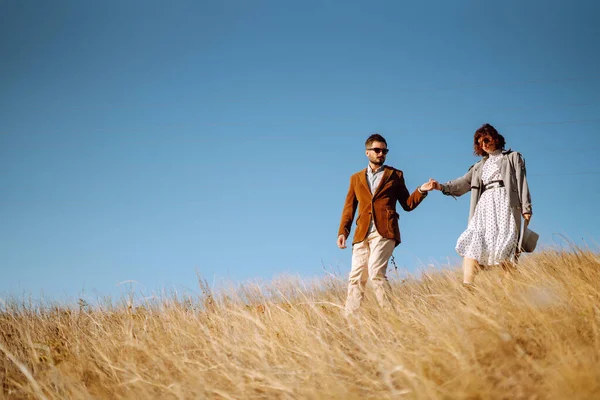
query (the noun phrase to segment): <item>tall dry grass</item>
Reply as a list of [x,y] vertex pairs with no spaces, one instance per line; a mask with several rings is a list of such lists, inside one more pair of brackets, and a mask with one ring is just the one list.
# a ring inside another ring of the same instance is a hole
[[418,278],[394,283],[395,311],[381,310],[369,295],[358,317],[346,320],[340,308],[345,298],[346,282],[333,276],[311,285],[285,278],[264,287],[248,285],[237,290],[214,294],[203,284],[203,295],[194,299],[166,298],[131,308],[126,302],[90,308],[83,304],[76,310],[20,303],[8,304],[0,315],[0,377],[2,398],[137,398],[294,399],[298,398],[381,399],[600,399],[600,255],[593,251],[577,249],[566,251],[548,250],[523,259],[517,273],[507,274],[499,268],[479,274],[473,293],[462,288],[459,269],[427,272]]

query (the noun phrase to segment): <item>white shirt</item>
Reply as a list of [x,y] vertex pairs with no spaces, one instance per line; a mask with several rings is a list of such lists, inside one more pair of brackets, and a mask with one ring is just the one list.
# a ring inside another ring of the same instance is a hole
[[[372,195],[374,194],[381,182],[384,170],[384,166],[383,165],[374,171],[372,171],[369,164],[367,167],[367,182],[369,186]],[[369,229],[369,233],[373,233],[376,229],[373,216],[371,214],[371,219]]]
[[367,181],[369,185],[372,195],[374,194],[381,181],[383,174],[384,170],[384,166],[383,165],[374,171],[371,170],[370,165],[368,165],[367,168]]

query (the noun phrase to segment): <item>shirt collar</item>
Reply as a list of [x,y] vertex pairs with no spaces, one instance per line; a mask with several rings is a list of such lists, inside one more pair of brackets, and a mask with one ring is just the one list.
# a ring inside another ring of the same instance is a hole
[[385,165],[383,165],[374,171],[372,171],[370,166],[371,165],[367,164],[367,173],[370,174],[374,174],[380,172],[384,170]]

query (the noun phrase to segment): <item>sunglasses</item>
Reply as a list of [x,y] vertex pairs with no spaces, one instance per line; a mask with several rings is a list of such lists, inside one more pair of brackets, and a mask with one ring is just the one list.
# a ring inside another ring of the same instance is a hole
[[479,144],[481,145],[483,144],[487,144],[492,142],[492,139],[488,137],[485,137],[480,140],[479,139]]
[[369,148],[366,150],[370,150],[373,151],[377,154],[382,153],[385,155],[389,152],[389,149],[385,148],[386,149],[378,148]]

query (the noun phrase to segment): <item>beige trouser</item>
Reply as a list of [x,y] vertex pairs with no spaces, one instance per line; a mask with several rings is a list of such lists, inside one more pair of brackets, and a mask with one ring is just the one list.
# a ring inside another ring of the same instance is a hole
[[348,291],[345,308],[347,314],[351,314],[358,309],[363,298],[366,284],[369,278],[371,282],[378,302],[383,308],[388,308],[390,303],[389,298],[391,291],[391,287],[386,276],[388,261],[392,254],[395,247],[395,241],[384,238],[375,230],[369,234],[367,238],[363,241],[353,245],[352,256],[352,265],[349,277],[349,282]]

